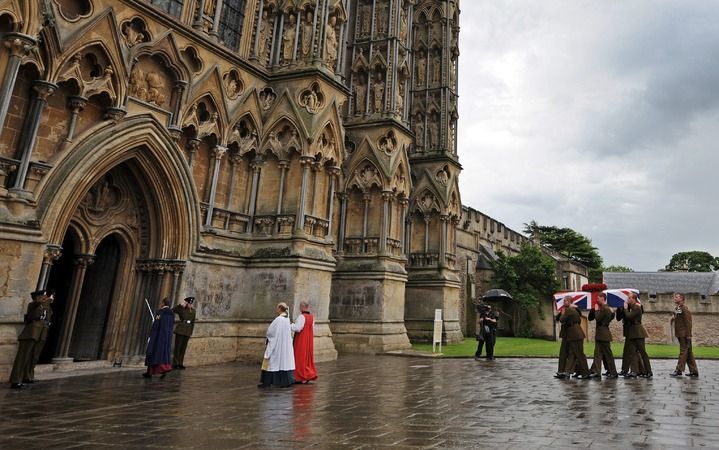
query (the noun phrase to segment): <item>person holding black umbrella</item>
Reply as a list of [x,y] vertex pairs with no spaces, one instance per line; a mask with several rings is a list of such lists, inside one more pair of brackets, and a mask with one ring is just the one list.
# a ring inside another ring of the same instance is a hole
[[498,317],[498,313],[492,310],[491,305],[485,303],[478,305],[478,312],[476,324],[476,336],[478,343],[477,349],[475,353],[475,359],[480,360],[484,344],[486,344],[486,360],[494,360],[494,348],[496,341],[496,332]]

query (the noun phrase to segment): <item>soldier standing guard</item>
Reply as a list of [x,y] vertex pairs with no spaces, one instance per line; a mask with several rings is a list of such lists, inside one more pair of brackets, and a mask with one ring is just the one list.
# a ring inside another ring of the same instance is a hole
[[19,345],[10,378],[10,388],[15,389],[22,389],[25,383],[34,383],[34,367],[38,360],[47,337],[52,311],[50,304],[54,297],[54,292],[46,290],[40,290],[31,293],[32,302],[28,305],[24,320],[26,324],[18,337]]
[[184,358],[189,340],[193,333],[196,316],[196,311],[194,307],[194,297],[186,297],[183,302],[173,307],[173,312],[179,316],[180,320],[176,325],[174,330],[175,338],[173,358],[173,368],[178,369],[185,369],[184,362]]
[[675,377],[682,376],[686,365],[690,368],[688,376],[694,377],[698,377],[698,368],[693,354],[691,338],[692,336],[692,316],[690,310],[685,304],[685,295],[680,293],[674,293],[674,299],[676,306],[673,317],[675,334],[679,342],[680,352],[676,368],[670,375]]

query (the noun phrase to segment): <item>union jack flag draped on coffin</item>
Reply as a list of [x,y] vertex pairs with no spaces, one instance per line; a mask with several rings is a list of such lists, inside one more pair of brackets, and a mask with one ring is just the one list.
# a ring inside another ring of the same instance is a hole
[[[555,303],[555,309],[560,312],[563,307],[563,301],[564,297],[568,296],[572,297],[572,303],[582,310],[586,310],[593,309],[596,302],[597,292],[592,292],[579,291],[575,292],[560,292],[553,295]],[[611,307],[624,307],[629,292],[634,292],[639,299],[639,290],[631,288],[623,289],[610,289],[602,291],[607,295],[607,304]]]

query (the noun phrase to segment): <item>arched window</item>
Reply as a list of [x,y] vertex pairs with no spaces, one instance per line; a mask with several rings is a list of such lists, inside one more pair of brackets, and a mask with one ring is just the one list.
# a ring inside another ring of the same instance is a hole
[[155,6],[159,9],[175,17],[179,18],[183,7],[184,0],[145,0],[149,3]]
[[234,50],[238,50],[239,46],[242,28],[244,18],[245,0],[224,0],[222,7],[221,16],[219,26],[219,32],[220,38],[224,45]]

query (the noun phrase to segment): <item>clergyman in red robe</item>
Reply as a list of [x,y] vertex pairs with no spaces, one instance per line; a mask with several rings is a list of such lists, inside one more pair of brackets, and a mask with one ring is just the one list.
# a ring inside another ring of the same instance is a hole
[[304,301],[299,304],[301,313],[291,327],[295,333],[293,345],[294,349],[295,365],[294,377],[296,383],[308,383],[318,378],[314,362],[314,319],[309,310],[309,303]]

